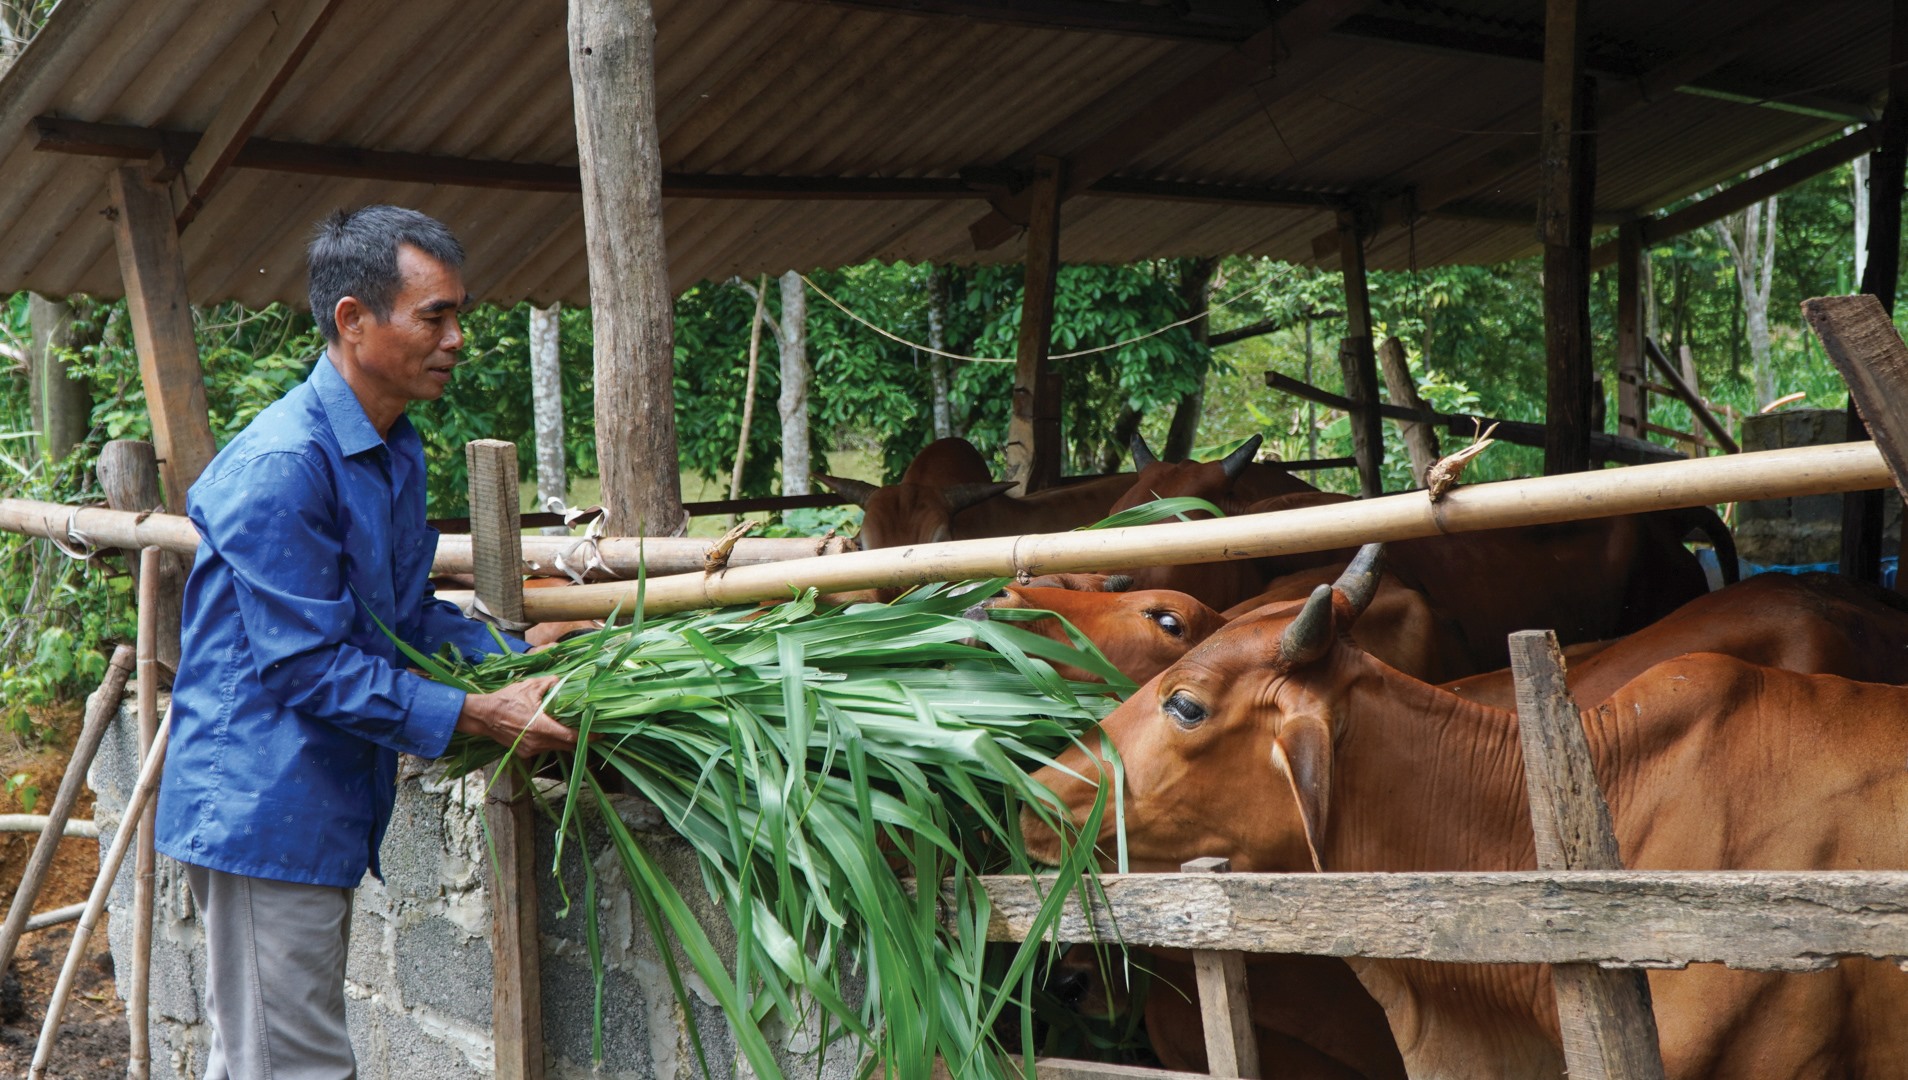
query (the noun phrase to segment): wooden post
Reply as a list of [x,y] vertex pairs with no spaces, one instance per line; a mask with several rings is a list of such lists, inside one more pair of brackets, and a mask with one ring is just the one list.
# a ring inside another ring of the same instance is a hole
[[[1702,445],[1700,430],[1706,430],[1726,453],[1740,453],[1740,447],[1724,425],[1709,409],[1690,380],[1694,365],[1687,346],[1683,346],[1683,370],[1679,371],[1662,352],[1654,340],[1646,337],[1643,342],[1644,353],[1663,377],[1667,385],[1690,410],[1699,430],[1695,436],[1699,451]],[[1693,456],[1704,456],[1700,452]]]
[[0,970],[4,970],[12,958],[63,835],[64,828],[77,801],[87,773],[113,717],[118,713],[126,683],[135,666],[135,649],[122,643],[115,649],[100,688],[89,701],[82,727],[58,790],[48,810],[48,822],[28,860],[0,931]]
[[1802,304],[1803,314],[1831,360],[1849,385],[1851,405],[1858,409],[1904,497],[1908,497],[1908,349],[1878,297],[1869,294],[1809,299]]
[[661,162],[656,120],[654,21],[651,0],[569,0],[568,24],[576,135],[579,153],[593,323],[596,435],[608,534],[674,536],[683,526],[673,388],[673,294],[669,284],[661,206]]
[[[1896,0],[1892,5],[1889,89],[1876,144],[1870,156],[1867,256],[1859,292],[1877,297],[1884,311],[1892,314],[1899,284],[1904,178],[1908,173],[1908,0]],[[1869,582],[1879,582],[1884,502],[1879,491],[1848,492],[1844,497],[1840,567],[1842,574]],[[1869,437],[1852,388],[1847,410],[1848,440],[1856,441]]]
[[1336,218],[1348,329],[1339,354],[1346,395],[1357,406],[1351,415],[1353,455],[1358,461],[1361,496],[1369,498],[1382,494],[1383,433],[1379,402],[1377,363],[1372,338],[1372,322],[1363,246],[1365,232],[1356,213],[1342,210]]
[[1617,433],[1622,436],[1640,439],[1644,437],[1643,426],[1648,420],[1644,372],[1643,339],[1647,332],[1646,319],[1647,298],[1643,289],[1647,280],[1642,222],[1634,220],[1619,225],[1617,263]]
[[[533,809],[519,771],[507,757],[484,811],[495,855],[489,884],[492,916],[494,1061],[497,1080],[540,1080],[544,1073],[542,1033]],[[521,537],[516,450],[511,442],[477,439],[466,446],[475,591],[480,607],[507,624],[522,625]]]
[[[145,1080],[150,1071],[149,1001],[156,862],[154,804],[149,802],[137,818],[122,822],[122,828],[136,827],[134,890],[132,919],[133,957],[126,994],[129,1041],[127,1073],[129,1080]],[[139,551],[140,580],[138,593],[136,654],[138,745],[142,762],[150,754],[158,723],[159,676],[156,649],[161,634],[159,593],[163,585],[161,550],[148,546]]]
[[217,452],[209,422],[205,389],[171,203],[165,188],[146,182],[139,167],[122,167],[110,175],[115,242],[164,489],[166,509],[183,514],[187,489]]
[[[1427,413],[1433,410],[1419,395],[1410,371],[1403,343],[1393,335],[1377,350],[1390,403],[1399,407]],[[1434,427],[1427,423],[1397,420],[1410,459],[1413,478],[1422,485],[1427,472],[1441,457]]]
[[1054,299],[1059,261],[1060,208],[1065,177],[1064,163],[1055,157],[1038,157],[1031,187],[1031,214],[1027,231],[1023,299],[1005,477],[1021,485],[1014,494],[1026,494],[1056,484],[1061,474],[1060,399],[1058,380],[1049,365]]
[[1583,38],[1580,0],[1548,0],[1546,7],[1544,72],[1540,159],[1539,230],[1544,246],[1544,291],[1548,383],[1546,420],[1545,471],[1548,475],[1589,469],[1592,364],[1588,302],[1594,170],[1593,106],[1594,84],[1583,76]]
[[[1566,686],[1562,654],[1552,631],[1520,631],[1508,636],[1539,869],[1620,870],[1622,865],[1609,811],[1596,778],[1591,750],[1575,703]],[[1646,974],[1639,970],[1608,970],[1592,964],[1560,964],[1552,967],[1567,1073],[1577,1080],[1661,1080],[1664,1074]]]
[[[150,443],[132,440],[111,440],[102,448],[97,466],[97,475],[108,504],[112,509],[143,513],[163,508],[156,451]],[[151,600],[155,619],[152,631],[153,653],[162,685],[169,686],[179,663],[183,589],[190,559],[177,553],[165,552],[159,560],[160,583]],[[141,597],[141,617],[146,605],[143,583],[143,553],[126,552],[126,559]]]
[[[1262,1076],[1256,1040],[1251,1021],[1249,992],[1243,952],[1199,949],[1193,952],[1208,1064],[1208,1073],[1213,1077],[1256,1078]],[[1209,857],[1193,860],[1182,865],[1182,873],[1224,873],[1230,870],[1229,859]]]

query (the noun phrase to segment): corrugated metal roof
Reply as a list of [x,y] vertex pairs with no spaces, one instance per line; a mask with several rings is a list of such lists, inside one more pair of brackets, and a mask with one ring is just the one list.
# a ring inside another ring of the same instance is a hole
[[[1028,167],[1034,154],[1066,155],[1121,126],[1138,108],[1227,53],[1225,42],[1036,27],[791,0],[656,0],[659,120],[666,171],[724,176],[954,178],[970,167]],[[1458,51],[1435,33],[1527,42],[1541,33],[1541,6],[1522,0],[1378,0],[1365,13],[1423,30],[1389,42],[1343,29],[1280,59],[1264,79],[1133,154],[1119,177],[1377,197],[1398,196],[1538,127],[1540,65]],[[30,121],[40,116],[183,131],[203,130],[268,37],[286,0],[65,0],[19,63],[0,82],[0,291],[120,293],[104,184],[117,159],[35,151]],[[254,134],[282,142],[560,166],[576,165],[563,4],[554,0],[345,0]],[[490,301],[588,302],[578,195],[326,177],[236,168],[181,238],[195,302],[303,300],[303,243],[312,222],[333,208],[381,200],[412,205],[447,220],[466,240],[472,289]],[[880,260],[1017,261],[1021,241],[976,253],[967,228],[989,208],[982,198],[851,200],[665,198],[670,277],[680,289],[699,279]],[[1598,147],[1598,207],[1647,212],[1838,130],[1846,120],[1679,92],[1605,119]],[[1331,211],[1086,194],[1066,206],[1063,260],[1118,263],[1156,256],[1249,253],[1310,262],[1314,238],[1332,227]],[[1712,82],[1740,96],[1762,87],[1805,106],[1831,98],[1871,107],[1885,88],[1889,3],[1850,0],[1824,5],[1720,66]],[[1373,239],[1374,266],[1495,261],[1534,250],[1535,159],[1466,195],[1470,217],[1431,215]],[[1595,62],[1644,70],[1798,6],[1709,0],[1610,0],[1589,6]]]

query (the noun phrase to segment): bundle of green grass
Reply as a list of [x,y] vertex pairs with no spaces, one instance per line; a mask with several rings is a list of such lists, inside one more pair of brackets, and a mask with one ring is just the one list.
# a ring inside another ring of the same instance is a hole
[[[1006,623],[962,618],[977,593],[944,586],[921,588],[893,603],[819,607],[812,591],[782,605],[637,619],[530,654],[494,657],[474,667],[412,655],[412,660],[442,681],[480,692],[536,675],[561,675],[546,710],[584,734],[575,757],[559,763],[567,790],[547,802],[562,844],[585,842],[582,808],[593,805],[667,965],[678,998],[687,1001],[672,942],[727,1013],[738,1047],[761,1078],[783,1075],[763,1025],[774,1017],[791,1030],[818,1018],[825,1045],[850,1039],[866,1070],[905,1080],[927,1080],[938,1056],[955,1077],[999,1077],[1032,1060],[1031,997],[1045,930],[1057,920],[1066,890],[1053,889],[1040,928],[1007,954],[985,948],[989,901],[974,879],[986,873],[1034,874],[1020,840],[1019,815],[1028,806],[1058,825],[1053,798],[1028,776],[1085,734],[1115,702],[1107,694],[1132,688],[1083,638],[1070,647]],[[616,773],[656,806],[699,856],[704,886],[734,926],[734,963],[726,964],[682,896],[613,810],[598,775]],[[457,772],[512,768],[496,744],[459,737],[447,757]],[[599,972],[596,1013],[600,1055],[602,1001],[593,858],[583,858],[586,935]],[[1091,843],[1068,844],[1054,880],[1076,882],[1092,865]],[[1103,675],[1108,684],[1072,684],[1054,674],[1053,660]],[[995,1032],[1003,1026],[1025,1060],[1016,1063]],[[1078,835],[1097,835],[1098,814]]]

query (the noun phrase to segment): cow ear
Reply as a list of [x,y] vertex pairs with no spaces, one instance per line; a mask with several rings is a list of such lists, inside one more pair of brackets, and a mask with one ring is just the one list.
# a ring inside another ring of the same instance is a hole
[[1308,851],[1315,870],[1324,871],[1321,854],[1329,810],[1333,768],[1332,734],[1323,720],[1315,717],[1300,717],[1287,720],[1274,742],[1271,754],[1273,769],[1284,776],[1293,794],[1300,813]]

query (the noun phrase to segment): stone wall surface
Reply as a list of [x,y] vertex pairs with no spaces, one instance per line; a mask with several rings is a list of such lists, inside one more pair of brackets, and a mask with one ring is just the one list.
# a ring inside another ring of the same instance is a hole
[[[367,1080],[472,1080],[492,1076],[490,916],[481,793],[476,779],[450,780],[434,765],[406,757],[401,767],[395,814],[382,850],[383,882],[368,875],[356,892],[346,978],[347,1014],[361,1077]],[[571,842],[564,852],[562,882],[543,874],[538,891],[546,1063],[550,1079],[691,1080],[702,1076],[684,1009],[674,997],[662,960],[612,854],[597,858],[598,915],[605,966],[602,1061],[591,1063],[595,983],[582,920],[584,854]],[[203,1076],[210,1033],[203,1012],[204,943],[184,875],[177,863],[160,856],[150,991],[154,1078]],[[693,852],[665,828],[654,807],[630,798],[618,810],[697,912],[718,947],[733,952],[733,936],[717,907],[707,899]],[[129,697],[89,773],[104,852],[110,846],[137,773],[136,717]],[[737,1051],[721,1012],[677,953],[686,980],[697,996],[691,1007],[713,1077],[742,1080],[755,1074]],[[854,1073],[854,1048],[840,1043],[818,1062],[812,1031],[772,1032],[788,1075],[845,1080]],[[131,971],[132,860],[130,856],[113,888],[108,911],[116,971]],[[553,828],[539,817],[538,866],[549,867],[554,857]],[[592,827],[590,850],[604,852],[601,827]]]

